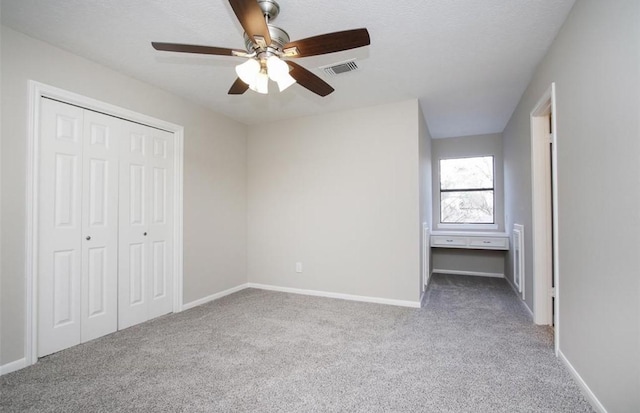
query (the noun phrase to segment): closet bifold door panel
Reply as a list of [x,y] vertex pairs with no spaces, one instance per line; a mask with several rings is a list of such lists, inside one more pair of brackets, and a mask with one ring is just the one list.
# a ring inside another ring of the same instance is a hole
[[118,170],[119,142],[122,135],[122,121],[116,118],[90,111],[84,110],[84,135],[82,205],[82,267],[81,290],[81,343],[117,331],[118,326],[117,311],[118,233]]
[[81,278],[82,234],[81,221],[82,203],[81,194],[83,109],[43,99],[40,123],[39,204],[38,218],[40,230],[38,244],[38,358],[80,343],[81,330],[80,323],[80,298]]
[[173,134],[161,130],[130,122],[125,122],[125,131],[120,151],[119,257],[118,312],[119,330],[172,311],[173,261],[173,242],[172,238],[173,218]]
[[117,287],[118,140],[118,120],[70,105],[42,98],[40,125],[39,199],[38,270],[38,358],[117,330]]

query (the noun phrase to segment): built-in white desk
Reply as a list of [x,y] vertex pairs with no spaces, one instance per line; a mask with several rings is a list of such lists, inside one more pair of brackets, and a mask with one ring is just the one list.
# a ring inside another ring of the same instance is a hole
[[509,250],[509,235],[504,232],[475,232],[453,231],[432,231],[430,237],[430,246],[434,248],[447,248],[470,249],[499,250]]

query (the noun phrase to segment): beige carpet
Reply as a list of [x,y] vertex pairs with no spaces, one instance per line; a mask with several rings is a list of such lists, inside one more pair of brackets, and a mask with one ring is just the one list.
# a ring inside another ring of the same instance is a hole
[[424,309],[412,309],[248,289],[197,308],[139,325],[41,359],[37,365],[0,377],[0,407],[2,411],[109,412],[511,412],[587,412],[592,411],[563,365],[554,357],[551,330],[533,325],[517,297],[503,279],[434,275]]

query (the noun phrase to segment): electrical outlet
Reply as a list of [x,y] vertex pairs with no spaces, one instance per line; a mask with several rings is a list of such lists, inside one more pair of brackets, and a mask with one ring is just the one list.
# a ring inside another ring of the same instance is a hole
[[300,262],[296,262],[295,267],[296,273],[302,273],[302,263]]

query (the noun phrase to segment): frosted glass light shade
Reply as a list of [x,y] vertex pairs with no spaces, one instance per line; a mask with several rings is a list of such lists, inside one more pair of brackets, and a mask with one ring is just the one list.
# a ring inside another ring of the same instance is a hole
[[235,67],[236,73],[241,80],[248,85],[251,90],[263,94],[267,94],[269,79],[277,82],[280,92],[297,82],[289,73],[290,69],[286,62],[275,56],[270,56],[266,62],[266,68],[257,59],[251,58],[239,65]]
[[280,59],[276,56],[270,56],[267,60],[267,68],[270,79],[277,82],[281,78],[289,73],[289,66],[284,61]]
[[286,73],[277,80],[278,88],[279,86],[279,91],[281,92],[288,88],[290,86],[297,82],[296,81],[289,73]]
[[245,83],[250,86],[256,82],[256,77],[260,72],[260,64],[256,59],[250,58],[245,62],[235,67],[236,72],[239,78]]
[[269,77],[266,73],[262,72],[260,72],[256,75],[254,83],[249,85],[250,88],[256,92],[263,94],[267,94],[268,92],[268,85]]

